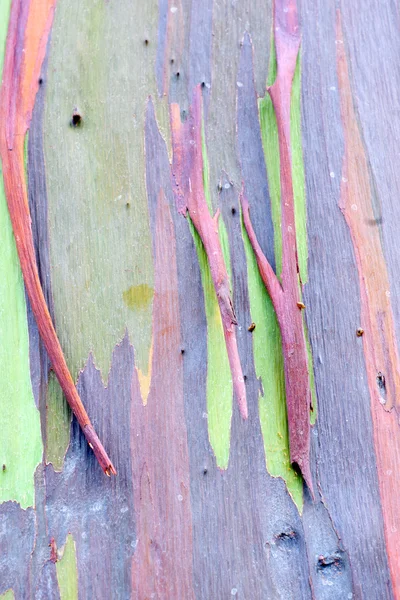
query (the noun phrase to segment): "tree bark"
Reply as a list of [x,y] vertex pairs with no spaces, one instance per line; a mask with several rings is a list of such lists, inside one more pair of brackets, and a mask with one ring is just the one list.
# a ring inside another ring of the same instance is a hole
[[[0,596],[9,599],[243,599],[400,599],[400,503],[399,355],[400,321],[400,203],[400,173],[396,161],[400,135],[398,103],[400,38],[396,3],[325,0],[226,1],[4,0],[0,4],[0,176],[0,480]],[[72,416],[56,377],[68,382],[67,392],[80,399],[100,440],[118,475],[106,478],[76,418]],[[285,49],[291,49],[292,69],[285,79]]]

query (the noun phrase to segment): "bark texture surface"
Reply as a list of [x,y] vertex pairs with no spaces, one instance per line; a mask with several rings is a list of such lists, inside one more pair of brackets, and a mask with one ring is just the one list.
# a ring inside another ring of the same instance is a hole
[[[301,38],[290,107],[291,151],[298,276],[302,283],[303,321],[312,409],[310,416],[310,472],[315,500],[291,463],[280,328],[242,219],[241,197],[246,196],[258,245],[282,283],[286,239],[282,240],[278,127],[267,88],[277,77],[271,1],[119,0],[0,0],[0,67],[2,71],[0,145],[3,159],[0,181],[0,429],[0,596],[18,599],[187,599],[400,600],[400,510],[397,496],[400,483],[400,372],[397,340],[400,335],[400,173],[396,165],[400,133],[398,104],[400,39],[398,5],[381,1],[301,0],[297,6]],[[35,254],[41,286],[74,382],[91,420],[119,475],[105,477],[64,399],[41,340],[22,281],[6,200],[13,192],[29,203]],[[282,16],[293,10],[295,0],[279,0]]]

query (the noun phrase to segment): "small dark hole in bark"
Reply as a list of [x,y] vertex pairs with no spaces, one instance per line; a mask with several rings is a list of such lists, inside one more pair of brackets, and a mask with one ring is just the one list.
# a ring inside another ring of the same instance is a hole
[[71,123],[71,124],[73,127],[77,127],[81,126],[82,122],[82,117],[78,112],[74,112],[72,116]]
[[277,542],[290,543],[296,541],[298,536],[296,531],[292,529],[288,528],[278,534],[275,535],[275,539]]
[[176,77],[179,78],[180,77],[180,73],[179,70],[176,74]]
[[380,394],[380,401],[382,405],[385,405],[387,401],[387,394],[385,377],[383,373],[378,371],[376,379],[377,384]]
[[247,379],[247,375],[244,375],[243,377],[245,382]]
[[202,81],[201,86],[202,87],[204,88],[205,87],[205,83],[206,82]]
[[174,64],[174,58],[171,58],[170,60],[170,64]]
[[3,463],[2,467],[3,473],[6,469],[6,465],[4,464]]
[[232,207],[231,210],[232,215],[235,215],[236,213],[236,208],[234,207]]
[[385,391],[386,387],[385,382],[385,377],[383,373],[382,372],[378,372],[376,380],[377,380],[377,384],[379,388],[383,391]]
[[182,355],[185,354],[185,349],[183,348],[181,348],[181,353]]
[[208,469],[206,468],[204,468],[203,471],[203,475],[206,475],[208,473]]
[[40,86],[41,85],[43,84],[43,78],[39,78],[38,82]]
[[145,45],[148,45],[149,44],[149,40],[147,39],[145,39],[144,42]]
[[337,552],[332,554],[324,555],[319,555],[317,563],[317,571],[324,571],[337,572],[342,570],[343,565],[343,561],[341,556]]
[[130,206],[130,202],[127,202],[126,205],[127,208],[131,207]]

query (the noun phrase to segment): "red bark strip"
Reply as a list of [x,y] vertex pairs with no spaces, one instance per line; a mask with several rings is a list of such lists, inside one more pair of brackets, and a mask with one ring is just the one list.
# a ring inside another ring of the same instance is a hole
[[134,500],[136,515],[137,547],[133,558],[132,571],[132,599],[168,598],[194,600],[192,565],[193,559],[188,447],[184,410],[183,381],[178,284],[175,242],[175,234],[167,198],[161,188],[157,201],[155,231],[155,292],[153,310],[153,324],[154,346],[151,386],[147,404],[143,406],[136,370],[134,372],[132,386],[132,429]]
[[249,215],[249,204],[243,194],[241,200],[244,224],[254,251],[261,276],[272,301],[277,317],[281,333],[284,364],[286,398],[288,417],[291,462],[297,465],[312,494],[313,488],[309,462],[311,393],[309,379],[308,358],[301,311],[304,306],[301,301],[296,238],[292,170],[290,124],[290,114],[292,82],[300,45],[300,36],[298,24],[296,0],[275,0],[274,11],[274,30],[277,64],[277,77],[273,85],[268,89],[274,108],[277,121],[280,158],[281,213],[282,249],[282,286],[258,243]]
[[211,218],[204,192],[203,181],[203,167],[201,133],[202,103],[201,88],[199,84],[194,91],[192,104],[189,117],[185,125],[181,122],[179,105],[171,103],[171,121],[173,152],[173,175],[175,185],[174,189],[177,207],[179,212],[184,215],[188,212],[193,224],[201,239],[207,256],[220,310],[227,352],[233,381],[233,385],[242,417],[247,420],[248,414],[245,384],[238,350],[235,327],[237,323],[232,303],[229,279],[218,234],[219,208]]
[[0,102],[0,153],[2,161],[5,191],[18,254],[25,285],[40,334],[64,394],[103,470],[107,475],[116,474],[116,470],[96,434],[76,389],[67,365],[49,313],[40,283],[35,255],[28,202],[24,158],[24,139],[29,126],[38,86],[38,81],[53,18],[55,2],[50,0],[14,0],[11,11],[4,66]]
[[371,410],[378,476],[388,560],[395,597],[400,599],[400,538],[398,530],[400,522],[400,505],[397,498],[400,487],[400,433],[398,421],[398,399],[400,395],[400,366],[393,314],[391,305],[389,280],[380,236],[372,205],[372,193],[369,177],[368,161],[358,126],[358,120],[354,108],[346,55],[341,24],[341,16],[338,10],[336,27],[337,49],[337,67],[340,95],[341,112],[345,146],[344,150],[340,205],[350,231],[356,259],[359,279],[361,300],[361,323],[364,329],[362,340],[370,394]]

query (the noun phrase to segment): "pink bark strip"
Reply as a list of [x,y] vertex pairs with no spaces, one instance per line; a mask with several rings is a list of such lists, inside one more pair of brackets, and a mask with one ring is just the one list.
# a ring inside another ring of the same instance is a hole
[[158,197],[155,235],[155,291],[153,311],[153,325],[154,347],[151,385],[147,405],[143,406],[136,369],[134,373],[132,385],[132,431],[134,499],[138,545],[133,558],[132,573],[132,597],[137,599],[168,598],[194,600],[192,565],[193,560],[188,447],[184,412],[183,379],[183,364],[181,352],[180,321],[178,283],[174,229],[167,199],[161,189]]
[[400,365],[390,293],[390,286],[382,244],[373,209],[368,160],[360,133],[352,93],[341,22],[341,14],[337,10],[336,38],[341,42],[337,44],[337,68],[344,139],[344,151],[340,201],[340,207],[350,231],[358,270],[361,305],[361,324],[364,329],[362,338],[370,395],[372,423],[387,553],[395,597],[400,599],[400,538],[398,531],[400,520],[400,504],[395,499],[400,488],[400,435],[398,419],[398,399],[400,395]]
[[218,226],[219,210],[211,217],[204,192],[203,181],[203,166],[201,134],[202,99],[200,86],[196,86],[189,117],[186,123],[182,124],[180,117],[180,110],[178,104],[171,104],[171,120],[173,151],[173,167],[174,189],[178,211],[182,214],[188,213],[202,241],[207,256],[219,306],[227,351],[233,382],[233,386],[242,417],[246,419],[248,415],[245,384],[238,350],[235,327],[237,323],[232,303],[229,279],[218,234]]
[[292,83],[300,45],[300,36],[297,17],[296,0],[275,0],[274,11],[274,30],[277,64],[277,77],[273,85],[268,89],[274,108],[277,120],[280,160],[282,256],[282,286],[261,249],[250,221],[248,200],[242,195],[241,199],[244,223],[256,257],[261,276],[273,303],[281,332],[284,363],[286,397],[290,444],[290,454],[291,462],[298,466],[312,494],[313,490],[309,459],[310,433],[310,409],[312,402],[308,366],[308,357],[300,303],[299,271],[297,253],[291,151],[290,115]]

